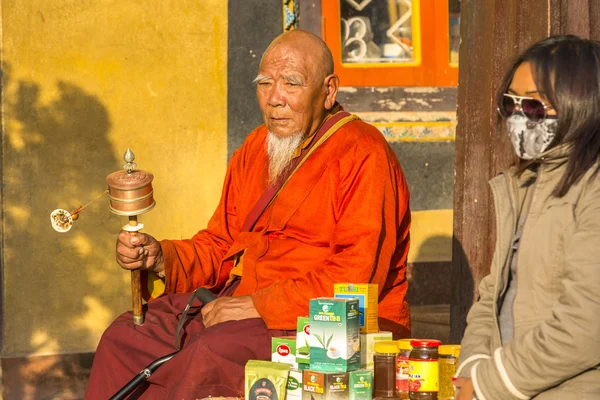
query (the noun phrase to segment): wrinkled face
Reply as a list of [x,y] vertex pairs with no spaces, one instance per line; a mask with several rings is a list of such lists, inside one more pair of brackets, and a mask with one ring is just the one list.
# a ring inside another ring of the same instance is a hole
[[280,137],[285,137],[299,133],[307,136],[317,130],[326,114],[326,104],[327,91],[324,77],[316,61],[317,57],[299,46],[291,46],[285,43],[281,43],[268,50],[262,61],[259,73],[256,79],[258,100],[266,126],[270,132]]

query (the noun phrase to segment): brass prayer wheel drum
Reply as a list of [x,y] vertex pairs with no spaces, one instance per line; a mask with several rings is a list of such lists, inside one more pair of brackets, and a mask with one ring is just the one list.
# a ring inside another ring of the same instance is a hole
[[109,205],[110,211],[118,215],[130,216],[143,214],[151,210],[156,204],[153,197],[153,193],[152,182],[154,177],[151,173],[140,170],[132,170],[130,171],[122,170],[109,174],[106,179],[109,189],[109,195],[110,201]]

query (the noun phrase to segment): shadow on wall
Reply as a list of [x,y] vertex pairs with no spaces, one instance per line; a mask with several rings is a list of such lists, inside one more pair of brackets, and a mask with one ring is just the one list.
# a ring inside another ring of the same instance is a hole
[[430,256],[438,254],[447,254],[448,249],[452,249],[453,257],[460,256],[466,263],[466,257],[461,245],[453,237],[446,235],[435,235],[426,239],[417,250],[417,255],[412,259],[423,260],[409,263],[408,267],[407,278],[409,282],[408,301],[410,305],[454,304],[467,290],[469,296],[472,296],[473,280],[469,269],[469,276],[462,276],[460,281],[456,279],[453,268],[453,263],[451,259],[443,261],[427,261],[436,258]]
[[462,339],[467,325],[466,320],[467,315],[473,303],[478,300],[478,295],[475,284],[472,268],[478,268],[478,266],[470,266],[467,256],[460,241],[453,238],[453,272],[451,281],[453,289],[451,296],[451,308],[450,312],[451,320],[451,341],[458,344]]
[[421,334],[435,335],[450,343],[460,343],[466,327],[466,316],[475,298],[473,276],[464,250],[460,242],[453,237],[442,235],[429,237],[423,243],[415,259],[419,260],[422,248],[428,254],[435,253],[435,248],[446,249],[451,245],[452,251],[452,261],[414,262],[409,265],[407,276],[409,287],[407,297],[409,304],[413,309],[413,330]]
[[[12,79],[9,65],[3,64],[3,89],[5,122],[3,188],[4,225],[3,306],[3,357],[37,354],[52,354],[93,350],[102,331],[116,316],[112,309],[125,311],[132,306],[127,292],[129,274],[121,274],[114,261],[115,238],[123,221],[109,212],[106,198],[88,206],[69,233],[59,234],[50,227],[49,213],[56,208],[64,208],[70,211],[94,198],[106,188],[105,176],[122,167],[114,155],[107,135],[111,126],[107,110],[97,97],[68,82],[58,81],[54,88],[44,88],[32,81]],[[21,389],[27,391],[29,397],[37,385],[34,377]],[[26,398],[25,393],[7,393],[5,388],[5,398]],[[107,308],[103,301],[110,301],[112,308]]]
[[436,235],[428,238],[422,242],[417,251],[417,255],[411,255],[411,259],[416,260],[408,264],[407,278],[409,282],[408,296],[408,301],[411,306],[422,305],[445,304],[449,304],[450,286],[448,279],[451,273],[451,261],[429,261],[439,259],[439,257],[431,257],[437,254],[445,254],[451,245],[452,237],[444,235]]

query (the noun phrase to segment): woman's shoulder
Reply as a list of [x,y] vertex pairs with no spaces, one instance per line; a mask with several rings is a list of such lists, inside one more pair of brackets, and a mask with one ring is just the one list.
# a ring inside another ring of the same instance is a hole
[[581,201],[600,201],[600,165],[596,165],[595,167],[589,169],[576,184],[574,184],[571,190],[579,188],[580,193],[579,197]]
[[[551,191],[548,198],[551,203],[555,205],[559,203],[562,204],[570,204],[575,215],[577,215],[584,211],[589,209],[590,206],[598,209],[598,217],[600,217],[600,170],[597,166],[587,170],[578,181],[572,184],[567,192],[563,196],[557,197],[554,194],[555,187],[559,184],[559,180],[553,183],[549,189]],[[586,213],[587,217],[590,215]]]

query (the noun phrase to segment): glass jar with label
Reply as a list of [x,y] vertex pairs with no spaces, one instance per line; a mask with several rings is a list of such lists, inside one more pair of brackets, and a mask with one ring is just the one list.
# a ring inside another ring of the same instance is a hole
[[410,341],[414,339],[401,339],[397,341],[399,352],[396,361],[397,361],[396,368],[396,391],[397,397],[404,400],[409,399],[408,382],[409,367],[408,363],[409,359],[409,355],[412,349]]
[[450,345],[443,345],[439,346],[438,351],[439,356],[438,360],[439,368],[439,385],[438,400],[455,400],[455,391],[452,379],[455,376],[458,359],[460,352],[460,345],[448,344]]
[[395,398],[396,376],[396,359],[398,352],[398,347],[396,341],[380,341],[375,343],[374,348],[374,354],[373,358],[374,362],[374,388],[373,397],[391,398]]
[[416,339],[411,341],[412,349],[409,356],[409,399],[414,400],[437,400],[439,384],[438,348],[441,344],[440,340],[430,339]]

